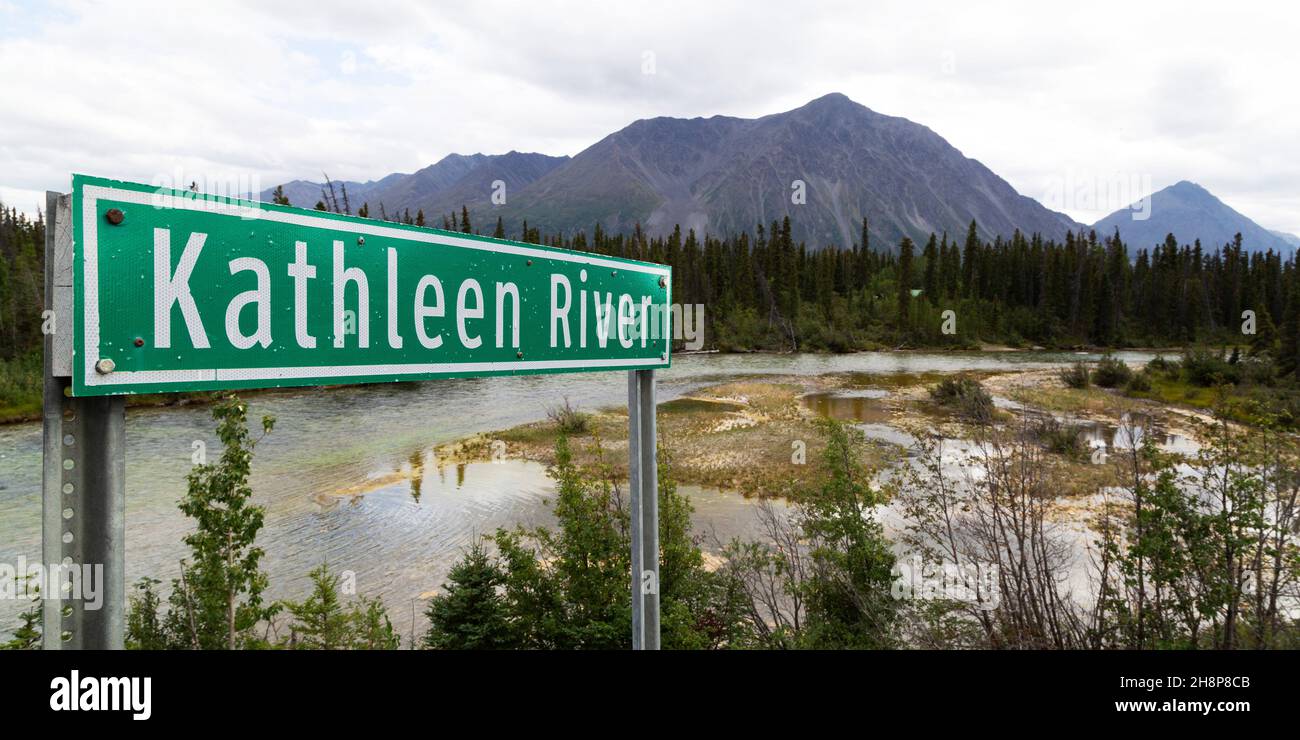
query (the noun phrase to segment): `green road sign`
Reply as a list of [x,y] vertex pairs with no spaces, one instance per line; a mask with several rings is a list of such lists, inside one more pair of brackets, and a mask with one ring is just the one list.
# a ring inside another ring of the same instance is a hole
[[77,175],[73,181],[73,272],[75,323],[71,372],[76,396],[417,380],[434,378],[668,367],[670,355],[671,268],[660,265],[470,235]]

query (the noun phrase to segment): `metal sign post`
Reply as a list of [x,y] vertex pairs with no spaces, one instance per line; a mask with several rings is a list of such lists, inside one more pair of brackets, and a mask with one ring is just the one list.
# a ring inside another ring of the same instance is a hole
[[70,197],[47,192],[45,263],[46,330],[44,346],[42,514],[42,562],[47,574],[43,596],[43,648],[48,649],[122,649],[125,623],[125,427],[124,400],[121,396],[74,398],[70,396],[72,257],[72,238]]
[[629,371],[629,485],[631,493],[630,510],[632,540],[633,650],[658,650],[660,646],[659,603],[659,547],[656,408],[654,370]]

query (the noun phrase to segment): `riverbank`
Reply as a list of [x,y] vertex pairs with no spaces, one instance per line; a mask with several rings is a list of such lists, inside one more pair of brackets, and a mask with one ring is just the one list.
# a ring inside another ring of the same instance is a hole
[[[713,384],[659,406],[658,421],[662,448],[677,482],[736,491],[748,497],[783,497],[790,491],[819,486],[826,472],[821,458],[825,435],[821,427],[825,418],[853,423],[864,431],[860,455],[867,468],[880,471],[909,453],[917,439],[928,436],[961,441],[981,437],[990,425],[975,422],[932,398],[930,390],[943,379],[958,375],[977,381],[992,397],[996,424],[1035,430],[1049,417],[1075,437],[1072,442],[1052,449],[1055,464],[1070,466],[1081,491],[1092,491],[1110,473],[1095,466],[1087,453],[1089,445],[1113,446],[1118,428],[1140,419],[1144,427],[1192,450],[1198,422],[1206,418],[1203,410],[1123,395],[1123,391],[1103,388],[1074,389],[1064,386],[1057,369],[904,373],[889,374],[837,372],[811,376],[779,376]],[[437,465],[455,465],[504,458],[551,464],[561,427],[549,418],[476,435],[434,448]],[[565,432],[578,464],[606,470],[613,479],[626,478],[627,411],[620,407],[577,411],[586,422]]]
[[[38,421],[41,415],[42,397],[42,362],[40,350],[0,362],[0,425]],[[1067,347],[1054,350],[1036,346],[1026,348],[1002,344],[982,343],[976,346],[907,347],[888,350],[862,350],[844,353],[816,352],[810,354],[829,356],[848,356],[886,352],[906,354],[961,354],[976,352],[1004,355],[1028,354],[1043,352],[1087,352],[1096,354],[1115,350],[1104,348]],[[217,392],[135,395],[127,396],[127,407],[140,408],[173,407],[212,403],[224,394]],[[797,353],[763,349],[732,352],[707,351],[674,353],[674,359],[688,356],[709,355],[716,357],[791,356]],[[1138,348],[1122,350],[1126,352],[1164,352],[1177,355],[1183,348]],[[256,394],[299,389],[272,389],[240,390],[241,397],[251,397]]]

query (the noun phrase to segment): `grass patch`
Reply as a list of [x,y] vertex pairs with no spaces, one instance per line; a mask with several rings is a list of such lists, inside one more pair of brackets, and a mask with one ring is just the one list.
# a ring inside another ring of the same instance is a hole
[[1083,389],[1051,387],[1029,387],[1015,390],[1012,394],[1013,399],[1025,405],[1058,412],[1074,414],[1104,414],[1115,404],[1115,397],[1104,390],[1093,388]]
[[1214,388],[1200,386],[1182,378],[1159,374],[1153,374],[1150,379],[1150,389],[1146,391],[1135,391],[1131,394],[1135,397],[1146,398],[1168,404],[1181,404],[1194,406],[1203,409],[1210,409],[1214,407],[1218,394]]
[[908,372],[894,373],[856,372],[834,373],[823,376],[834,382],[838,386],[848,388],[876,388],[889,390],[936,383],[949,376],[945,372]]
[[10,359],[0,359],[0,423],[40,418],[43,399],[43,384],[42,379],[43,363],[40,351],[35,351]]
[[743,411],[743,406],[730,402],[718,400],[685,397],[659,404],[658,411],[662,414],[711,414],[715,413],[738,412]]
[[[819,485],[826,475],[822,458],[825,436],[821,420],[805,410],[798,398],[807,388],[791,383],[742,381],[705,388],[688,397],[658,405],[657,421],[661,443],[673,457],[673,475],[678,482],[736,491],[749,496],[780,496],[795,486]],[[627,410],[610,408],[590,414],[585,433],[568,435],[576,463],[620,481],[627,476]],[[554,444],[560,432],[550,420],[531,423],[444,446],[436,450],[440,465],[489,458],[496,440],[505,441],[507,456],[553,464]],[[883,461],[894,450],[868,442],[859,442],[863,462],[869,466]]]

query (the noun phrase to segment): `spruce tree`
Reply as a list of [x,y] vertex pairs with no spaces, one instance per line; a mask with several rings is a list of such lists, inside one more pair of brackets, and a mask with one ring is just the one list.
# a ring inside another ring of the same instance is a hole
[[[1297,287],[1297,278],[1293,277],[1290,284],[1281,332],[1279,354],[1277,359],[1279,372],[1283,375],[1289,375],[1296,372],[1300,365],[1300,291]],[[1299,275],[1300,270],[1294,270]]]
[[349,619],[339,599],[338,588],[340,577],[330,572],[327,564],[323,564],[309,573],[314,587],[311,594],[304,602],[288,604],[288,609],[295,619],[293,629],[293,646],[303,649],[339,650],[349,645]]
[[940,258],[935,235],[932,232],[923,253],[923,258],[925,262],[923,282],[923,290],[926,298],[932,305],[937,306],[940,299]]
[[900,244],[897,271],[897,330],[900,336],[906,337],[910,330],[910,308],[913,277],[913,254],[914,246],[911,240],[905,237]]
[[431,598],[425,613],[431,625],[423,640],[425,647],[435,649],[481,650],[486,649],[506,649],[516,647],[508,619],[507,605],[498,587],[504,585],[505,575],[491,557],[481,542],[476,541],[462,558],[452,567],[442,593]]
[[962,259],[963,289],[966,296],[970,297],[978,294],[976,283],[978,277],[977,266],[980,257],[981,245],[976,221],[972,220],[969,226]]

